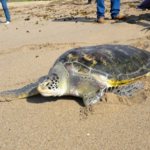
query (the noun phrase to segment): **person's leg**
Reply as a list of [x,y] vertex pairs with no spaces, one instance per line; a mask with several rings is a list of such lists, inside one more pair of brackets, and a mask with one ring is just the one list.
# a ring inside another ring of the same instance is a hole
[[119,15],[120,9],[120,0],[111,0],[111,11],[110,9],[112,19],[113,19]]
[[98,21],[100,18],[104,18],[105,9],[104,0],[97,0],[97,17]]
[[7,0],[1,0],[2,6],[5,14],[6,20],[7,21],[11,22],[10,21],[10,16],[9,11],[7,7]]
[[137,10],[138,9],[150,8],[150,0],[144,0],[141,4],[137,6]]

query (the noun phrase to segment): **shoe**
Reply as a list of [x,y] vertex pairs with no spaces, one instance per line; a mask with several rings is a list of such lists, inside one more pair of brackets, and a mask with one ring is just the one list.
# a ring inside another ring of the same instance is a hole
[[115,17],[111,19],[117,20],[120,20],[125,19],[129,16],[127,15],[118,15]]
[[10,21],[6,21],[5,25],[6,24],[10,24]]
[[101,18],[100,18],[96,21],[99,23],[105,23],[105,21],[103,17]]

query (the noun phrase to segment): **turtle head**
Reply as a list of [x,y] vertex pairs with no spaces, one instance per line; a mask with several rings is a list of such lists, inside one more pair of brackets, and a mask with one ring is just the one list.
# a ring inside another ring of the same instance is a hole
[[39,79],[39,83],[38,88],[37,88],[40,94],[44,96],[59,96],[60,91],[59,84],[59,78],[57,74],[53,74],[49,75],[42,77]]

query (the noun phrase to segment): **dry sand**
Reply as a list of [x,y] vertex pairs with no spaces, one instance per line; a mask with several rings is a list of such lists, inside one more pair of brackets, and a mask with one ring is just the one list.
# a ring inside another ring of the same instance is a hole
[[[141,1],[131,0],[121,0],[121,10],[120,14],[127,14],[130,16],[124,21],[119,22],[111,20],[109,11],[110,9],[110,1],[106,0],[106,17],[107,19],[105,24],[98,24],[94,22],[96,19],[96,4],[84,5],[85,2],[66,1],[56,2],[36,2],[8,3],[9,8],[12,20],[12,23],[8,25],[2,23],[5,19],[3,11],[0,7],[0,85],[0,91],[19,88],[27,84],[35,81],[41,76],[47,74],[54,62],[61,54],[70,49],[83,46],[107,44],[125,44],[130,45],[150,51],[150,30],[145,29],[150,25],[150,10],[136,10],[135,8]],[[39,95],[24,99],[17,99],[12,102],[0,102],[0,149],[5,150],[51,150],[55,149],[66,150],[150,150],[150,108],[149,81],[144,90],[133,99],[128,99],[120,98],[112,94],[106,95],[104,101],[90,107],[85,108],[81,99],[73,97],[64,97],[56,98],[52,97],[46,98]],[[30,18],[30,21],[25,21],[24,18]]]

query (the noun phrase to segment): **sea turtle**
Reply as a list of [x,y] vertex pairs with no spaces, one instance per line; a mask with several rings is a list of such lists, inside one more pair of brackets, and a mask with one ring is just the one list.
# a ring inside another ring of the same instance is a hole
[[73,49],[66,52],[58,58],[49,72],[48,75],[42,77],[36,82],[28,85],[22,88],[9,91],[4,91],[0,93],[1,97],[8,97],[23,98],[35,95],[39,93],[44,96],[57,96],[70,95],[79,97],[83,98],[83,101],[86,106],[93,104],[99,101],[102,97],[104,92],[111,92],[121,96],[125,96],[129,98],[134,95],[144,87],[145,82],[139,80],[140,78],[145,77],[149,75],[150,65],[150,53],[144,50],[139,49],[131,46],[121,45],[99,45],[101,46],[96,46],[82,47]]

